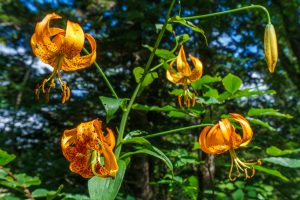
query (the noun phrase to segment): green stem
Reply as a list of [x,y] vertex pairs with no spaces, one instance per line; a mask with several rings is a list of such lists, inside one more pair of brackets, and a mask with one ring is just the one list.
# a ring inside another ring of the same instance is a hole
[[144,136],[144,138],[149,138],[165,135],[172,133],[174,133],[188,130],[197,128],[207,126],[211,126],[214,124],[201,124],[197,125],[194,125],[186,127],[185,127],[174,129],[167,131],[156,133]]
[[186,20],[199,19],[211,17],[220,15],[227,14],[240,11],[251,9],[260,9],[264,11],[267,16],[268,20],[268,23],[271,23],[271,20],[268,10],[264,7],[260,5],[250,5],[252,6],[248,6],[240,8],[230,10],[219,12],[209,14],[194,16],[180,18]]
[[165,21],[156,41],[153,49],[146,64],[143,76],[138,84],[135,89],[130,100],[128,105],[126,109],[123,113],[120,125],[119,130],[117,141],[117,146],[115,151],[115,155],[117,159],[118,158],[120,154],[122,145],[121,142],[123,139],[123,137],[129,114],[133,104],[141,87],[141,85],[145,77],[148,72],[150,66],[153,60],[155,53],[155,52],[159,45],[167,26],[169,18],[175,2],[175,0],[172,0],[172,1],[167,14],[165,18]]
[[[113,96],[117,99],[118,99],[118,96],[113,88],[105,74],[99,65],[95,60],[93,64],[96,66],[96,67],[100,73],[106,84],[109,88]],[[83,50],[86,54],[90,54],[89,53],[84,47]]]
[[175,58],[171,58],[173,59],[169,59],[151,68],[149,71],[152,72],[159,68],[166,63],[173,61]]

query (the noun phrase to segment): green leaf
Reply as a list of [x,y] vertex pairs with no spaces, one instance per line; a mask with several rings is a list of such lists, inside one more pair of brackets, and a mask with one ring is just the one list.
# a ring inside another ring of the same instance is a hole
[[142,135],[144,135],[148,134],[148,132],[141,130],[136,130],[132,131],[127,134],[126,135],[124,139],[127,139],[135,137]]
[[172,33],[173,32],[173,28],[172,24],[167,24],[166,29],[168,31]]
[[1,149],[0,150],[0,165],[3,166],[9,163],[15,159],[17,157],[13,154],[9,154],[5,151]]
[[148,72],[142,83],[142,87],[145,87],[151,84],[154,80],[154,79],[158,78],[158,73],[156,72],[150,72],[149,74]]
[[177,41],[178,45],[181,45],[186,42],[190,39],[190,36],[187,34],[182,34],[184,35],[179,35],[175,37],[176,41]]
[[[160,150],[152,145],[148,140],[142,137],[133,137],[135,138],[131,138],[124,140],[123,139],[123,144],[134,143],[132,144],[137,144],[137,150],[133,152],[129,152],[122,155],[120,158],[125,158],[135,154],[148,154],[158,158],[162,160],[173,173],[173,166],[171,162],[167,156]],[[139,148],[142,147],[144,148]]]
[[262,121],[262,120],[254,118],[247,117],[247,118],[251,123],[259,125],[268,129],[271,131],[275,131],[276,129],[271,126],[267,123]]
[[144,69],[141,67],[135,67],[133,70],[133,72],[135,79],[136,82],[139,83],[144,73]]
[[18,180],[16,184],[18,185],[16,186],[23,186],[28,187],[34,185],[40,185],[41,183],[40,179],[37,177],[32,177],[27,175],[23,173],[21,174],[19,174],[15,175],[17,179]]
[[241,85],[242,85],[242,81],[239,77],[234,75],[230,73],[228,75],[223,78],[222,82],[226,90],[232,94],[233,94],[237,91],[238,91]]
[[219,95],[218,90],[210,87],[209,86],[205,86],[208,88],[208,92],[207,90],[203,95],[203,96],[208,97],[212,97],[217,99]]
[[49,192],[49,190],[41,188],[37,188],[39,189],[35,189],[32,193],[32,197],[37,198],[46,197],[48,192]]
[[277,177],[285,181],[289,181],[289,179],[283,175],[277,170],[275,170],[264,167],[256,165],[255,164],[254,168],[259,171],[265,172],[266,173]]
[[185,19],[180,18],[180,16],[175,16],[171,18],[170,17],[169,22],[179,23],[187,27],[192,29],[194,31],[199,33],[204,37],[206,44],[208,44],[207,42],[207,38],[206,38],[204,30],[198,27],[191,22],[189,21],[183,20]]
[[106,113],[106,122],[108,123],[114,116],[114,115],[122,104],[123,104],[123,99],[118,99],[102,96],[99,97],[105,109]]
[[279,165],[286,167],[293,168],[300,168],[300,159],[296,159],[280,157],[268,157],[270,158],[266,158],[262,159],[266,162],[269,162],[274,164]]
[[[164,59],[170,59],[175,57],[175,56],[171,51],[164,49],[156,49],[155,54],[157,56]],[[148,45],[144,45],[142,46],[148,49],[152,52],[153,51],[153,47],[152,47]]]
[[232,193],[232,196],[233,200],[243,200],[244,198],[244,194],[243,190],[239,189],[237,190],[236,191]]
[[176,108],[169,105],[161,107],[157,106],[153,106],[143,105],[135,103],[132,107],[132,108],[136,110],[149,111],[153,111],[162,112],[173,111],[177,110]]
[[222,78],[218,75],[217,75],[213,77],[209,75],[204,75],[204,76],[200,78],[200,79],[193,83],[192,82],[192,87],[197,90],[203,89],[202,88],[203,84],[204,85],[213,83],[222,81]]
[[300,152],[300,149],[294,149],[286,150],[282,150],[275,146],[270,146],[272,147],[268,147],[266,151],[267,154],[273,156],[278,156],[290,154]]
[[184,118],[189,116],[189,115],[183,112],[179,111],[171,111],[168,113],[168,117],[180,118]]
[[170,95],[179,96],[184,94],[184,90],[182,89],[175,89],[170,92],[169,93]]
[[[154,79],[158,78],[158,76],[157,72],[150,72],[149,74],[148,72],[142,83],[142,87],[145,87],[151,84],[154,80]],[[140,82],[144,74],[144,69],[141,67],[137,67],[133,69],[133,73],[136,81],[138,83]]]
[[88,183],[88,187],[90,198],[92,200],[114,200],[116,197],[121,186],[121,184],[123,180],[126,169],[126,163],[122,160],[118,160],[118,163],[119,169],[115,178],[116,179],[108,178],[94,177],[89,180]]
[[251,108],[248,112],[248,116],[273,116],[282,117],[290,119],[294,117],[290,116],[292,115],[280,113],[279,111],[272,108]]

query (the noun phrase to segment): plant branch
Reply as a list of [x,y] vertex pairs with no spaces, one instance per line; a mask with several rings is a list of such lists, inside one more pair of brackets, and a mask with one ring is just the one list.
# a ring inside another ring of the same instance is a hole
[[[95,60],[93,64],[96,66],[96,67],[100,73],[106,84],[109,88],[113,96],[117,99],[118,99],[118,96],[113,88],[105,74],[99,65]],[[86,50],[88,49],[83,48],[83,51],[87,54],[88,54],[90,53]]]
[[214,124],[197,124],[199,125],[194,125],[180,128],[174,129],[167,131],[160,132],[152,134],[150,134],[143,137],[145,138],[152,138],[154,137],[166,135],[172,133],[180,132],[193,129],[206,126],[211,126]]
[[167,14],[165,18],[165,21],[161,30],[156,41],[153,49],[146,64],[145,68],[144,73],[140,81],[136,87],[134,91],[127,107],[123,113],[119,129],[119,132],[117,140],[117,145],[115,152],[116,157],[118,158],[121,151],[121,147],[122,147],[121,141],[123,140],[123,137],[129,114],[133,104],[141,87],[143,81],[148,72],[149,69],[154,57],[156,50],[158,47],[160,43],[167,26],[169,18],[175,2],[175,0],[172,0],[172,1]]
[[[19,187],[21,187],[24,193],[24,194],[28,199],[33,200],[34,200],[34,199],[30,191],[26,186],[22,185]],[[11,177],[14,181],[19,182],[18,178],[10,171],[5,168],[2,166],[0,166],[0,169],[4,171],[7,175]]]
[[267,16],[268,22],[269,23],[271,23],[271,20],[270,15],[268,11],[264,6],[258,5],[249,5],[251,6],[247,6],[240,8],[230,10],[219,12],[208,14],[195,16],[185,17],[184,17],[180,19],[186,20],[199,19],[211,17],[227,14],[234,13],[232,12],[237,12],[252,9],[260,9],[264,11]]

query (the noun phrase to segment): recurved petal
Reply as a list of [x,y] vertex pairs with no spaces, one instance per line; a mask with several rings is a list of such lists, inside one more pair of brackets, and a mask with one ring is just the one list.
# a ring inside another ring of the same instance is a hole
[[111,148],[108,144],[104,143],[103,144],[103,148],[102,148],[104,159],[104,163],[105,168],[109,171],[109,175],[113,177],[115,177],[118,170],[118,165],[114,154]]
[[232,137],[232,130],[231,126],[232,126],[230,122],[227,118],[225,118],[219,121],[219,125],[221,132],[222,137],[223,135],[224,141],[227,145],[231,145],[233,144]]
[[189,65],[186,59],[186,58],[183,46],[181,46],[181,47],[176,60],[177,60],[177,68],[178,72],[182,75],[180,76],[190,76],[191,74],[191,70]]
[[53,51],[49,51],[47,48],[42,42],[40,43],[37,42],[36,34],[33,34],[30,41],[33,53],[38,57],[45,63],[51,65],[53,68],[53,63],[55,63],[55,60],[57,53]]
[[220,128],[220,124],[218,123],[219,124],[215,124],[208,133],[206,137],[206,142],[207,148],[214,152],[214,154],[220,154],[225,152],[231,148],[227,141],[226,141]]
[[168,70],[166,72],[166,78],[171,82],[177,84],[185,84],[183,80],[183,76],[180,75],[182,74],[178,74],[178,73],[174,71],[173,66],[173,65],[175,61],[172,61],[169,66]]
[[58,19],[62,17],[54,13],[47,15],[46,16],[42,21],[36,24],[35,31],[36,43],[38,46],[38,48],[42,48],[48,51],[55,52],[59,49],[57,47],[51,40],[51,34],[49,26],[50,21],[54,19]]
[[248,121],[242,116],[238,114],[234,113],[230,113],[230,114],[236,121],[240,123],[241,126],[243,131],[243,135],[240,146],[245,146],[251,141],[253,134],[252,128],[251,127]]
[[115,146],[115,137],[113,131],[111,129],[107,128],[107,134],[104,138],[104,141],[108,146],[112,151]]
[[67,23],[67,25],[65,37],[63,41],[63,43],[61,47],[61,51],[66,57],[70,59],[79,54],[80,54],[84,44],[84,33],[80,25],[76,23],[72,22],[68,20]]
[[72,71],[85,68],[91,65],[95,61],[96,57],[96,42],[94,38],[90,35],[89,34],[85,34],[85,36],[88,40],[90,44],[91,48],[91,53],[87,55],[83,56],[79,56],[81,55],[79,54],[74,57],[70,59],[66,58],[64,58],[64,61],[62,65],[62,70],[67,71]]
[[191,55],[189,55],[190,58],[193,63],[194,67],[195,68],[191,71],[191,75],[189,76],[189,80],[192,82],[194,82],[200,79],[202,75],[203,71],[203,66],[201,61],[197,58]]
[[73,129],[67,130],[66,129],[63,133],[61,140],[61,146],[63,150],[66,146],[67,147],[76,142],[77,136],[77,129],[75,128]]

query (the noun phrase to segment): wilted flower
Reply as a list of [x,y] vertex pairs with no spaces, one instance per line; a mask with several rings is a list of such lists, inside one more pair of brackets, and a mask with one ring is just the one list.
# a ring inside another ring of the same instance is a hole
[[[173,83],[184,86],[184,104],[187,104],[188,107],[190,107],[190,103],[191,98],[193,107],[195,103],[195,94],[189,91],[189,85],[194,82],[200,79],[202,75],[203,67],[201,62],[198,58],[191,56],[193,55],[188,55],[193,63],[194,67],[195,68],[191,69],[186,59],[186,58],[183,46],[181,46],[180,50],[176,59],[176,62],[177,72],[173,69],[173,65],[175,61],[175,60],[171,62],[168,69],[166,73],[166,78]],[[178,101],[181,108],[182,105],[181,96],[178,96]]]
[[268,23],[265,29],[264,40],[264,48],[265,56],[269,71],[272,73],[274,72],[276,65],[278,56],[278,52],[277,41],[276,35],[274,27],[271,23]]
[[[234,149],[245,146],[251,141],[253,134],[251,127],[247,120],[239,114],[231,113],[232,118],[227,118],[221,119],[218,123],[213,126],[208,126],[203,129],[200,135],[199,140],[200,146],[203,151],[209,154],[221,154],[229,151],[231,158],[231,166],[229,174],[229,179],[233,181],[238,177],[240,176],[240,170],[244,172],[246,178],[250,178],[254,176],[255,172],[254,165],[256,164],[260,164],[260,161],[250,162],[242,162],[237,156]],[[235,127],[230,123],[230,119],[231,119],[239,123],[242,129],[243,135],[237,133]],[[233,165],[235,165],[237,174],[233,176]],[[247,171],[251,169],[253,173],[249,174]]]
[[80,174],[83,178],[89,178],[93,176],[108,177],[115,177],[118,170],[118,167],[115,156],[113,152],[113,148],[115,147],[115,139],[114,134],[111,129],[107,128],[107,135],[104,135],[102,128],[102,122],[97,119],[89,122],[82,123],[76,128],[69,130],[65,130],[62,137],[61,142],[61,146],[63,154],[67,160],[71,162],[70,169],[72,172]]
[[[54,13],[47,15],[42,21],[36,24],[35,31],[31,38],[31,46],[34,54],[38,57],[45,63],[51,65],[54,69],[52,73],[48,78],[43,80],[42,84],[37,86],[36,91],[36,95],[38,98],[39,92],[40,87],[43,93],[46,93],[46,100],[49,99],[49,95],[50,89],[55,88],[55,77],[57,77],[62,91],[62,103],[68,100],[70,96],[70,90],[66,83],[67,82],[62,81],[60,75],[60,70],[67,71],[72,71],[88,67],[95,61],[96,57],[96,43],[94,39],[91,35],[84,33],[80,25],[71,21],[67,21],[67,25],[66,30],[61,29],[56,27],[50,27],[49,25],[51,20],[62,18],[58,15]],[[89,42],[91,47],[91,53],[87,55],[83,56],[80,55],[84,45],[84,41],[85,37]],[[50,82],[48,87],[46,87],[46,83]]]

